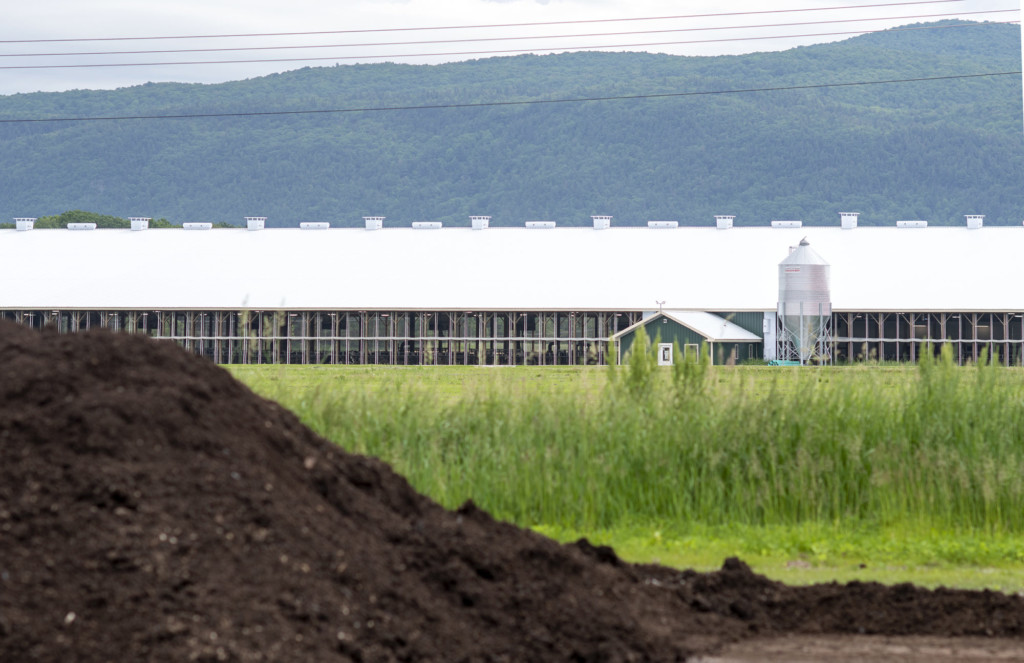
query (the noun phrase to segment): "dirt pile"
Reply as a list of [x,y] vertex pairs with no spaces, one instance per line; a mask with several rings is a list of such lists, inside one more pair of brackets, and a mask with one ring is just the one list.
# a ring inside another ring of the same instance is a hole
[[754,634],[805,632],[1019,636],[1024,630],[1024,600],[999,594],[925,590],[864,584],[790,588],[755,575],[741,562],[730,559],[719,573],[703,574],[622,563],[611,550],[581,543],[565,546],[495,520],[471,504],[450,513],[418,493],[380,461],[345,453],[303,427],[291,413],[256,396],[222,370],[165,342],[108,333],[61,335],[0,323],[0,661],[48,661],[677,661]]

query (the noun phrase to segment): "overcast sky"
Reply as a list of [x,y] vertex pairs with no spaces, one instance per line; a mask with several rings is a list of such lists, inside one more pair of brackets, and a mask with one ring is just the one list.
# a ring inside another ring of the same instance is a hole
[[[162,0],[11,0],[5,3],[0,29],[0,67],[129,63],[162,63],[148,66],[0,69],[0,94],[75,89],[106,89],[163,81],[211,83],[242,79],[308,66],[387,61],[421,64],[524,52],[553,52],[613,45],[600,50],[629,50],[691,55],[733,54],[791,48],[798,45],[849,38],[848,33],[958,17],[978,21],[1018,21],[1019,0],[969,0],[918,2],[885,6],[893,0],[733,0],[729,2],[710,0],[343,0]],[[251,37],[19,43],[25,40],[233,35],[259,34]],[[23,54],[250,48],[261,50],[14,57]],[[273,59],[285,58],[327,58],[303,61],[223,64],[162,64],[176,62]],[[572,24],[408,30],[412,28],[563,22]],[[338,34],[268,36],[266,32],[377,31]],[[1012,9],[1009,13],[974,13]],[[437,43],[395,44],[428,41]]]

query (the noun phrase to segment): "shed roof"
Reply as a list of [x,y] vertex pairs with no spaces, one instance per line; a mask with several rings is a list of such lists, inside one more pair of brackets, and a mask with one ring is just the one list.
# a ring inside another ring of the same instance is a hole
[[762,342],[761,337],[720,316],[705,311],[683,310],[663,310],[615,334],[613,338],[617,339],[631,333],[639,327],[644,326],[662,317],[668,318],[692,330],[712,342]]
[[30,231],[0,230],[0,308],[191,309],[255,309],[656,310],[660,300],[668,308],[707,311],[774,310],[778,300],[778,265],[804,236],[831,266],[833,307],[838,310],[893,311],[1024,311],[1024,227],[934,227],[922,229],[807,227],[793,229],[748,227],[719,230],[712,228],[556,228],[542,231],[522,228],[416,230],[412,228],[303,230],[298,229],[156,230]]

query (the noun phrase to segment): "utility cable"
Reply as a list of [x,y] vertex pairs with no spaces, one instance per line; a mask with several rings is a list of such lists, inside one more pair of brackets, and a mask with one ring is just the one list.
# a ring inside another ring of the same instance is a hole
[[652,30],[550,35],[535,35],[411,41],[334,44],[288,45],[206,48],[141,50],[127,51],[96,51],[41,53],[0,53],[0,57],[55,57],[115,55],[164,54],[211,52],[254,51],[329,48],[352,48],[460,43],[585,38],[634,35],[756,29],[849,23],[858,23],[956,17],[971,15],[1020,12],[1020,8],[981,11],[882,17],[839,19],[830,20],[752,25],[742,25],[676,28]]
[[965,0],[913,0],[915,1],[820,7],[732,12],[650,17],[569,20],[561,21],[494,24],[362,29],[320,31],[263,33],[152,36],[72,38],[0,40],[0,43],[46,43],[69,42],[193,39],[320,35],[325,34],[345,34],[416,31],[497,28],[597,23],[700,18],[713,17],[806,12],[886,7],[962,2]]
[[683,45],[816,37],[832,37],[875,33],[974,27],[986,25],[1019,23],[1019,21],[994,22],[912,27],[873,30],[861,30],[784,35],[759,36],[621,44],[587,45],[523,49],[505,49],[424,53],[404,53],[394,54],[302,57],[198,61],[95,63],[28,65],[2,65],[0,70],[27,69],[59,69],[201,65],[266,63],[355,60],[371,60],[424,57],[485,56],[492,55],[563,51],[573,51]]
[[829,83],[738,89],[616,96],[489,102],[408,106],[399,106],[279,111],[258,111],[164,115],[151,115],[14,119],[0,119],[2,124],[26,123],[182,119],[329,114],[448,109],[478,108],[629,100],[673,98],[763,92],[804,90],[890,84],[900,84],[920,82],[971,79],[1015,75],[1021,75],[1022,71],[1009,71],[972,74],[838,83]]

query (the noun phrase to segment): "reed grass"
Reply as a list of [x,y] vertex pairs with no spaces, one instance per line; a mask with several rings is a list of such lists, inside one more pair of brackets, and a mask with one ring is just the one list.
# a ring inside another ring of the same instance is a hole
[[658,369],[651,356],[635,350],[630,365],[586,372],[581,380],[545,383],[541,369],[518,368],[487,372],[477,368],[472,388],[443,391],[409,371],[383,372],[369,388],[365,379],[335,372],[331,380],[298,380],[268,373],[235,371],[255,389],[292,409],[319,433],[351,451],[383,458],[423,493],[450,507],[471,499],[500,518],[530,527],[539,524],[583,531],[651,523],[710,526],[791,526],[812,523],[868,528],[987,532],[1015,535],[1024,530],[1024,373],[985,361],[969,367],[957,367],[948,353],[908,369],[711,367],[699,362]]

